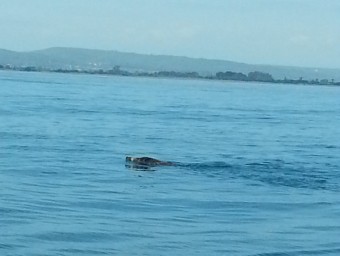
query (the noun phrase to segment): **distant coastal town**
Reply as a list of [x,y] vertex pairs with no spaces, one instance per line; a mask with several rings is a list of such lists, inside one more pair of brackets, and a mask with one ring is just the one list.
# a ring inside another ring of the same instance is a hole
[[323,85],[340,86],[340,82],[336,81],[333,79],[316,79],[308,80],[301,77],[298,79],[290,79],[285,77],[284,79],[274,79],[271,74],[257,71],[250,72],[246,74],[239,72],[226,71],[224,72],[218,72],[213,75],[204,76],[199,74],[198,72],[188,72],[166,71],[145,72],[137,71],[133,72],[121,69],[120,66],[115,66],[111,69],[107,70],[99,69],[61,69],[39,68],[32,66],[22,66],[18,67],[7,64],[2,66],[0,63],[0,70],[8,70],[26,72],[42,72],[65,73],[82,74],[105,75],[109,75],[133,77],[144,77],[167,78],[191,78],[196,79],[219,80],[233,81],[252,82],[274,83],[287,84],[316,85]]

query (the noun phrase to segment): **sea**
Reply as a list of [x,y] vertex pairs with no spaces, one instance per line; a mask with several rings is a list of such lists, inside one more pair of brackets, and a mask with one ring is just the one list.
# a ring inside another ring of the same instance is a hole
[[[184,79],[147,78],[91,75],[0,71],[0,256],[91,255],[215,255],[260,256],[340,255],[340,87]],[[126,164],[125,156],[146,156],[177,163],[173,166],[138,168]]]

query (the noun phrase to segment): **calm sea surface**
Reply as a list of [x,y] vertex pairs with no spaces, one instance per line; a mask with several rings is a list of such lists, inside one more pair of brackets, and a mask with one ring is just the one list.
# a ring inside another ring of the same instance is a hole
[[[191,80],[134,78],[38,73],[0,72],[0,255],[199,255],[295,256],[304,255],[340,255],[340,88]],[[160,167],[144,171],[125,167],[125,155],[155,157],[163,160],[180,162],[180,166]]]

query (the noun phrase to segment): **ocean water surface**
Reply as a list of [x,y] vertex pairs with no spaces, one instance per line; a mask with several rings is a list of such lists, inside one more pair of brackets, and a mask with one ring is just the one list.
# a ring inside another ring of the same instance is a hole
[[[257,256],[340,255],[340,88],[194,80],[137,78],[106,76],[8,72],[1,71],[0,79],[0,255],[216,255]],[[157,167],[146,170],[135,169],[125,165],[126,155],[155,157],[162,160],[179,162],[178,166]]]

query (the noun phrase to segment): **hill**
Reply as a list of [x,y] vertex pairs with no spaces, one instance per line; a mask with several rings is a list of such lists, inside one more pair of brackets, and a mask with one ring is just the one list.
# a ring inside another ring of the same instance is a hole
[[144,72],[165,71],[188,72],[197,72],[202,75],[208,75],[223,71],[241,72],[246,74],[253,71],[257,71],[269,73],[276,79],[282,79],[285,77],[293,79],[297,79],[301,77],[305,79],[329,79],[340,80],[340,69],[309,68],[280,66],[260,65],[254,65],[224,60],[220,60],[192,58],[178,56],[152,55],[129,53],[114,51],[96,50],[73,48],[54,47],[42,50],[27,52],[19,52],[4,50],[0,50],[0,65],[25,66],[32,66],[47,69],[101,69],[106,70],[111,69],[115,66],[120,66],[123,70]]

